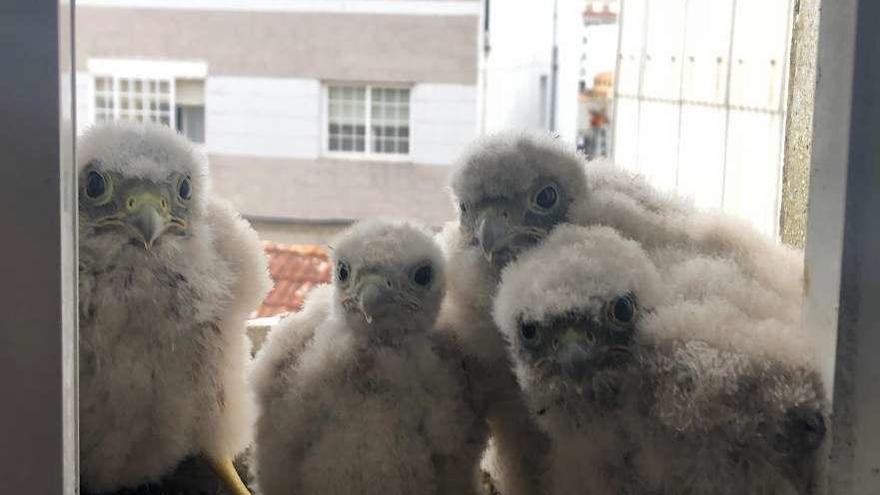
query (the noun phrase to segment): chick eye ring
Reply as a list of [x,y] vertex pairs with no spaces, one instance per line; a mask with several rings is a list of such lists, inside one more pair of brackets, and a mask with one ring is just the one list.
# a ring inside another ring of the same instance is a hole
[[350,272],[348,265],[343,261],[339,261],[337,264],[336,273],[336,277],[337,281],[343,283],[347,282],[349,278]]
[[416,286],[423,287],[429,286],[433,280],[433,269],[430,263],[425,263],[418,266],[413,272],[411,277],[412,281]]
[[632,322],[636,314],[636,305],[632,297],[628,294],[615,298],[608,307],[608,315],[613,321],[626,324]]
[[102,205],[108,203],[112,197],[112,182],[109,176],[93,170],[88,172],[83,190],[84,196],[97,205]]
[[193,190],[191,178],[188,176],[184,176],[180,181],[178,185],[178,196],[182,201],[188,201],[192,199],[193,195]]
[[530,323],[525,323],[520,325],[520,335],[524,343],[528,347],[535,347],[541,343],[542,335],[540,330],[537,325]]
[[554,210],[560,203],[560,199],[561,195],[559,187],[553,183],[545,184],[537,191],[533,195],[529,205],[531,210],[541,213],[548,213]]

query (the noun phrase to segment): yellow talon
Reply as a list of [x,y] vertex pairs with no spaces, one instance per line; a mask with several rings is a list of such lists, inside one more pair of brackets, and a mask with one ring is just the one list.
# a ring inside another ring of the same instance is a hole
[[217,459],[209,456],[208,460],[215,471],[232,494],[237,495],[252,495],[237,473],[230,458]]

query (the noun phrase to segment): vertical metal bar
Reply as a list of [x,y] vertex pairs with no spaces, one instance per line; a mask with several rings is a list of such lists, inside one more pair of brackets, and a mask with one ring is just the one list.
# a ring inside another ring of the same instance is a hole
[[[783,237],[781,228],[783,211],[783,187],[787,123],[788,117],[787,108],[789,100],[788,96],[791,71],[783,70],[779,89],[780,93],[779,104],[777,110],[782,119],[779,128],[779,140],[780,144],[777,161],[779,165],[778,170],[774,211],[777,220],[774,224],[774,238],[781,242]],[[779,62],[780,67],[791,67],[795,13],[794,6],[796,0],[789,0],[787,11],[786,47],[783,60]]]
[[833,397],[833,420],[831,454],[828,467],[827,492],[837,495],[880,494],[880,319],[880,224],[875,217],[880,209],[880,144],[876,138],[880,123],[880,33],[874,24],[880,16],[880,3],[863,0],[840,0],[823,3],[820,19],[817,67],[819,76],[816,91],[806,256],[806,289],[804,311],[806,325],[823,351],[823,371]]
[[623,30],[626,0],[620,0],[617,22],[618,32],[617,39],[616,56],[614,72],[612,96],[612,109],[611,124],[609,127],[609,134],[606,139],[611,143],[609,149],[609,157],[616,162],[615,136],[617,124],[618,114],[619,90],[621,69],[623,55],[622,48]]
[[74,129],[74,94],[72,28],[73,5],[67,0],[6,0],[0,3],[0,56],[7,68],[0,72],[0,228],[3,240],[0,261],[0,389],[4,392],[0,413],[0,481],[3,493],[34,494],[74,494],[77,486],[76,407],[76,187],[73,155]]
[[723,156],[722,167],[722,182],[720,203],[721,209],[725,208],[728,155],[730,124],[731,113],[732,113],[730,102],[731,98],[731,86],[733,67],[732,59],[733,61],[735,43],[736,29],[737,0],[731,2],[732,15],[731,13],[730,39],[727,63],[727,69],[725,91],[724,112],[725,112]]
[[549,126],[548,130],[552,133],[557,133],[556,119],[558,94],[557,93],[559,64],[558,43],[558,0],[554,0],[552,18],[551,62],[550,89]]
[[689,13],[688,9],[689,5],[689,0],[684,0],[682,3],[684,12],[683,17],[684,21],[683,24],[682,41],[678,57],[679,57],[681,65],[679,73],[679,92],[677,104],[678,106],[678,116],[676,138],[675,167],[675,175],[674,190],[678,191],[679,187],[680,167],[680,151],[683,114],[684,100],[685,100],[684,93],[685,57],[687,48],[687,44]]

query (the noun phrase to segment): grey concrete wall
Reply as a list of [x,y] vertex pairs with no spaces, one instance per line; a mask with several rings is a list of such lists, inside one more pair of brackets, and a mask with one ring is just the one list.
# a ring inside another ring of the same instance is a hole
[[421,82],[475,84],[477,79],[477,56],[478,16],[430,16],[274,12],[248,12],[82,7],[77,9],[77,69],[86,70],[89,57],[120,58],[132,57],[161,59],[206,60],[211,76],[287,77],[380,82]]
[[800,248],[805,246],[809,189],[809,174],[812,151],[814,101],[817,75],[816,68],[817,46],[819,20],[820,0],[796,0],[790,67],[789,96],[784,155],[782,202],[780,213],[780,226],[781,238],[784,243]]

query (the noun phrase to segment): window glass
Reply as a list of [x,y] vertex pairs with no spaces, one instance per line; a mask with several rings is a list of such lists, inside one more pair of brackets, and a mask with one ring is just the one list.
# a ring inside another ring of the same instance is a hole
[[327,152],[378,154],[409,154],[409,120],[410,90],[406,88],[395,88],[371,86],[331,85],[327,87],[327,113],[328,117],[327,138]]
[[140,122],[150,121],[159,122],[165,125],[172,125],[173,117],[171,110],[174,99],[172,82],[167,80],[159,81],[152,79],[135,78],[116,75],[101,75],[95,77],[95,120],[99,122],[115,120],[126,120]]

